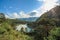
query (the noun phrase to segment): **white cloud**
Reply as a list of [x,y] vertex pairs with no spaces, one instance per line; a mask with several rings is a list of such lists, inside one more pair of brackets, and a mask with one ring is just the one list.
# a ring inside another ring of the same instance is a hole
[[[25,12],[21,11],[18,13],[15,12],[15,13],[12,13],[12,15],[10,15],[10,14],[6,15],[7,18],[29,18],[29,17],[40,17],[45,12],[49,11],[51,9],[55,7],[57,5],[60,3],[59,0],[37,0],[39,2],[40,1],[41,2],[42,1],[43,2],[42,6],[39,7],[39,8],[30,12],[31,13],[31,12],[36,12],[36,14],[32,16],[30,16],[29,14],[26,14]],[[8,15],[10,15],[9,17]],[[12,8],[12,7],[11,7]],[[12,17],[11,17],[12,16]]]
[[18,13],[15,12],[11,14],[6,14],[5,17],[8,18],[12,19],[21,18],[27,18],[32,17],[30,15],[25,13],[26,12],[21,11]]
[[8,18],[13,19],[12,14],[11,14],[7,12],[7,14],[5,14],[5,17]]
[[[42,1],[43,2],[43,5],[37,9],[35,10],[35,12],[37,11],[38,13],[36,14],[36,17],[40,17],[45,12],[49,11],[50,9],[54,8],[56,5],[59,5],[59,3],[58,2],[59,0],[36,0],[41,2]],[[34,11],[34,10],[33,11]]]
[[12,14],[13,18],[20,18],[20,17],[16,12]]
[[45,11],[49,10],[57,5],[57,3],[55,3],[59,0],[44,0],[44,4],[42,5],[42,9],[47,10]]
[[38,13],[38,11],[36,10],[31,11],[34,12]]
[[37,0],[37,1],[41,2],[39,1],[45,1],[43,0]]
[[23,12],[25,11],[21,11],[19,14],[21,18],[29,18],[31,16],[25,13]]
[[30,17],[39,17],[40,16],[40,12],[37,11],[39,10],[34,10],[31,12],[37,12],[32,16]]
[[7,15],[5,15],[6,18],[11,18]]

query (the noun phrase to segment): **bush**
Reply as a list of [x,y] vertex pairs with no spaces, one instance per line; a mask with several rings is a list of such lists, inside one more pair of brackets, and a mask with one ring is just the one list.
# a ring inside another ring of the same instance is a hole
[[50,31],[50,34],[48,38],[50,40],[60,40],[60,27],[56,27]]

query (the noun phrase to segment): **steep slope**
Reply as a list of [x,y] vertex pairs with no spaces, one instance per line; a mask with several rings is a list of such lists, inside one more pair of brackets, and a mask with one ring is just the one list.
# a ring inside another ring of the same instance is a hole
[[[34,26],[36,26],[34,30],[35,30],[35,35],[36,35],[35,38],[37,38],[35,40],[37,39],[40,40],[41,37],[42,39],[45,38],[45,40],[56,40],[56,39],[59,39],[60,40],[60,35],[59,34],[60,34],[59,32],[60,32],[59,30],[60,30],[60,6],[57,6],[42,15],[41,15],[41,17],[38,18],[38,19],[36,20],[37,25]],[[55,39],[51,39],[55,37]],[[54,36],[51,36],[51,35],[54,35]],[[48,38],[48,35],[50,38]],[[57,28],[59,28],[59,30]],[[56,31],[56,29],[58,30]],[[51,31],[52,29],[53,31]],[[52,32],[52,34],[51,33]],[[51,31],[51,32],[50,31]],[[55,33],[55,34],[54,33]],[[56,35],[57,35],[57,36]],[[58,36],[59,35],[59,36]]]
[[57,6],[55,7],[49,11],[45,13],[38,19],[35,21],[39,24],[45,24],[45,25],[49,24],[53,24],[59,26],[60,26],[59,23],[60,25],[59,21],[60,23],[60,6]]

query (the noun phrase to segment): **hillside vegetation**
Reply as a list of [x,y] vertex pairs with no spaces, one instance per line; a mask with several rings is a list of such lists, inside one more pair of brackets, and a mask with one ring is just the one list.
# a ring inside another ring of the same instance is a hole
[[32,37],[31,37],[27,35],[22,32],[19,32],[15,30],[11,24],[11,21],[9,20],[4,20],[6,21],[2,21],[0,25],[0,40],[32,40]]
[[[60,28],[60,6],[56,6],[56,7],[45,13],[38,19],[36,21],[37,25],[35,29],[37,32],[36,31],[37,35],[41,35],[38,37],[43,37],[41,38],[44,40],[60,40],[60,30],[59,32]],[[37,38],[39,40],[41,39],[39,38],[39,39]]]
[[[57,6],[47,12],[45,13],[34,22],[20,21],[22,20],[12,19],[6,19],[3,17],[4,18],[0,20],[0,40],[60,40],[60,6]],[[27,23],[29,27],[33,28],[34,30],[34,32],[28,33],[26,33],[22,31],[19,32],[14,29],[16,25],[23,24],[24,24]]]

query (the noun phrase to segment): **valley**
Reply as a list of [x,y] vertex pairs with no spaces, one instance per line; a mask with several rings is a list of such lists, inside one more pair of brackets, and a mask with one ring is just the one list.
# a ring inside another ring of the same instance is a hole
[[53,8],[47,12],[46,12],[38,18],[33,17],[35,18],[27,18],[23,19],[25,18],[13,19],[9,19],[5,18],[4,13],[0,13],[0,40],[60,40],[60,6],[57,6]]

